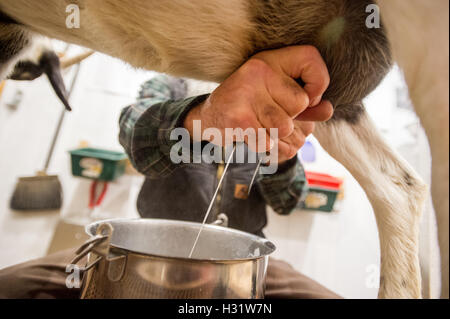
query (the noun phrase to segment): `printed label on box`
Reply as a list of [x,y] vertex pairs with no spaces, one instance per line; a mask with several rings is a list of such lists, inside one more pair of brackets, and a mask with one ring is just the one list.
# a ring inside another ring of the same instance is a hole
[[84,158],[80,160],[80,165],[83,169],[81,173],[81,175],[86,177],[93,178],[97,178],[101,175],[103,168],[103,164],[100,160],[93,158]]

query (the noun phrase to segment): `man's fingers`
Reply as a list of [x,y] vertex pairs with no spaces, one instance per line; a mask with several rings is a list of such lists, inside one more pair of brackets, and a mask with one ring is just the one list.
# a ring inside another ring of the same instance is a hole
[[271,140],[267,130],[263,126],[256,118],[251,121],[252,125],[248,126],[246,131],[244,131],[243,140],[252,151],[259,153],[269,151],[273,146],[275,142]]
[[270,151],[273,147],[275,143],[270,138],[269,133],[268,135],[266,131],[265,134],[260,134],[261,130],[260,132],[257,132],[257,136],[245,136],[245,140],[244,141],[247,145],[249,149],[256,153],[261,153]]
[[301,130],[295,130],[289,137],[279,140],[283,142],[292,146],[292,151],[296,152],[302,147],[305,142],[305,136],[302,132]]
[[[298,132],[298,134],[300,134],[305,138],[308,136],[313,133],[315,127],[315,123],[311,121],[300,121],[294,120],[295,129],[294,132]],[[303,139],[302,145],[299,146],[302,147],[305,141]]]
[[255,117],[248,117],[235,120],[233,124],[233,128],[229,128],[227,133],[227,129],[225,129],[224,138],[232,138],[229,135],[232,130],[233,134],[232,139],[226,141],[224,139],[224,145],[229,144],[232,142],[245,142],[251,150],[258,153],[263,152],[269,151],[273,146],[275,142],[271,140],[267,130],[263,126]]
[[308,93],[293,79],[287,76],[276,76],[266,79],[268,83],[266,83],[267,88],[272,98],[291,118],[295,118],[297,116],[307,108],[310,103]]
[[292,158],[297,155],[298,149],[294,145],[279,139],[278,144],[278,157],[277,162],[281,162]]
[[[327,121],[331,116],[333,111],[331,103],[327,101],[321,101],[323,95],[329,84],[329,75],[325,64],[318,50],[311,46],[294,46],[280,49],[260,52],[244,64],[214,91],[202,106],[199,113],[202,120],[207,123],[206,127],[217,127],[222,133],[228,128],[254,129],[257,135],[256,142],[251,142],[249,137],[245,137],[245,133],[239,133],[234,139],[240,141],[244,140],[252,150],[259,152],[272,149],[270,134],[273,141],[281,141],[282,157],[291,156],[299,149],[304,142],[304,137],[310,134],[314,127],[313,121]],[[258,128],[264,129],[260,135],[257,131]],[[273,127],[277,132],[271,131]]]
[[260,58],[269,63],[272,67],[281,69],[283,73],[294,79],[301,79],[305,84],[304,88],[308,94],[310,101],[310,105],[314,106],[318,104],[329,84],[330,80],[329,74],[326,65],[317,49],[312,46],[291,46],[280,49],[269,51],[265,51],[255,55],[256,58]]
[[262,126],[268,130],[272,128],[278,129],[278,138],[283,138],[291,135],[294,129],[294,125],[293,121],[289,115],[279,106],[274,103],[264,105],[256,109],[258,121],[260,122]]
[[294,120],[301,121],[326,121],[330,119],[332,117],[333,113],[333,108],[332,103],[326,100],[324,100],[318,105],[313,107],[309,107],[303,112],[298,116]]
[[288,137],[278,140],[278,161],[283,161],[291,158],[295,156],[300,148],[304,145],[307,136],[313,132],[315,126],[315,122],[301,121],[294,121],[295,125],[295,129],[293,133]]

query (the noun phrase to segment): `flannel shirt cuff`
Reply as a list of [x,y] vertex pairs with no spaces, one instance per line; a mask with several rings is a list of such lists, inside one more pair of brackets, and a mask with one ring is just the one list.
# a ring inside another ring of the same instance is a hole
[[[208,98],[209,94],[205,94],[199,96],[193,97],[177,102],[173,102],[167,107],[162,115],[157,138],[160,146],[160,150],[170,161],[170,154],[172,147],[180,140],[174,140],[170,138],[172,131],[177,128],[184,128],[183,123],[185,118],[190,110],[194,107],[202,103]],[[189,149],[190,159],[185,159],[192,163],[192,153],[190,147]],[[188,147],[188,145],[183,145],[183,147]]]
[[258,187],[267,204],[273,208],[273,210],[279,214],[286,215],[292,212],[298,204],[306,192],[307,188],[306,178],[303,166],[296,157],[290,160],[274,174],[268,175],[260,175],[258,178]]
[[183,127],[183,122],[184,118],[190,109],[202,102],[208,95],[194,97],[178,101],[163,101],[154,97],[141,99],[136,103],[124,109],[121,114],[120,121],[120,142],[126,151],[134,167],[141,173],[150,178],[160,178],[169,176],[172,172],[182,164],[176,164],[171,161],[170,154],[171,147],[179,141],[174,140],[170,140],[170,134],[172,130],[178,127]]

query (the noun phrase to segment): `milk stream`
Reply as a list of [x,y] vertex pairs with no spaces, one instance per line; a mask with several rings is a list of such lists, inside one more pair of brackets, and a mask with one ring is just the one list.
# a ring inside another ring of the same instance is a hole
[[193,253],[196,247],[201,233],[203,229],[207,219],[210,213],[216,197],[224,178],[230,163],[236,149],[236,145],[234,145],[231,153],[228,159],[225,167],[214,194],[208,208],[204,218],[201,226],[189,254],[188,258],[192,258]]

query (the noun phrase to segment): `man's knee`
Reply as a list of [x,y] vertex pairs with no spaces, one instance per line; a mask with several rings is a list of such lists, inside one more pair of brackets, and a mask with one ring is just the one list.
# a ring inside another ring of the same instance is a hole
[[292,266],[285,262],[277,259],[270,258],[267,271],[266,286],[266,298],[279,298],[286,299],[284,298],[305,299],[330,299],[343,298],[333,292],[312,279],[296,271]]
[[80,289],[74,288],[68,288],[66,285],[66,279],[69,273],[66,273],[66,268],[75,250],[71,249],[64,251],[41,258],[5,268],[0,271],[0,298],[79,298]]

